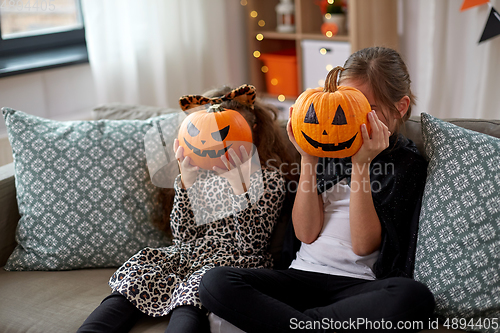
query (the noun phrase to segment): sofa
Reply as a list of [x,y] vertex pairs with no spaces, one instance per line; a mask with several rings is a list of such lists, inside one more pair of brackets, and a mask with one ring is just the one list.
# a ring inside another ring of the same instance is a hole
[[[0,268],[0,333],[29,332],[33,333],[40,332],[62,333],[75,332],[85,319],[110,291],[107,281],[114,271],[115,267],[97,268],[9,271]],[[14,163],[0,167],[0,267],[4,266],[16,247],[16,229],[20,217],[16,196],[16,184]],[[93,113],[95,119],[121,119],[125,118],[144,119],[172,111],[159,108],[142,107],[125,105],[109,105],[96,108]],[[460,127],[487,134],[499,138],[500,134],[500,121],[476,119],[447,119],[446,121]],[[275,260],[279,261],[285,231],[289,218],[289,210],[292,204],[289,200],[285,205],[285,212],[281,217],[272,240],[271,251]],[[420,151],[425,154],[424,140],[420,116],[413,116],[406,124],[403,131],[417,146]],[[168,318],[144,318],[133,328],[132,332],[163,332],[168,324]],[[465,328],[458,325],[443,327],[441,321],[439,330],[432,331],[454,331],[453,328]],[[283,133],[285,133],[285,122],[281,122]]]

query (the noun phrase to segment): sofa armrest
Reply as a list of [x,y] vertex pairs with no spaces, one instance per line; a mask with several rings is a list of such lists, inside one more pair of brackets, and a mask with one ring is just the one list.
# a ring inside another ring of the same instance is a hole
[[0,267],[5,265],[8,258],[17,244],[15,240],[15,233],[18,222],[20,218],[16,197],[14,174],[14,164],[11,163],[0,167],[0,205],[2,213],[0,215]]

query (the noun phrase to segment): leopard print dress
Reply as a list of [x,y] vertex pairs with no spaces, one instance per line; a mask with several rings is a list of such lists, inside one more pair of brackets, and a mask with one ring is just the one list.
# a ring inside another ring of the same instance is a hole
[[[192,208],[199,204],[188,195],[189,190],[181,189],[179,176],[174,185],[176,193],[171,216],[171,226],[174,239],[172,246],[161,248],[146,248],[140,251],[123,264],[110,278],[109,284],[113,290],[123,295],[140,310],[150,316],[164,316],[180,305],[193,305],[201,308],[198,290],[203,273],[216,266],[229,266],[251,268],[268,268],[272,266],[272,259],[267,250],[272,231],[279,215],[284,198],[285,188],[284,179],[278,171],[263,169],[260,174],[263,189],[253,185],[258,183],[252,174],[251,184],[246,194],[221,196],[222,192],[227,192],[230,188],[227,180],[209,171],[200,173],[199,177],[204,177],[204,183],[211,186],[203,186],[203,197],[207,198],[215,213],[230,209],[238,213],[230,214],[207,224],[197,224]],[[235,206],[247,208],[233,210]],[[228,198],[221,202],[220,198]]]

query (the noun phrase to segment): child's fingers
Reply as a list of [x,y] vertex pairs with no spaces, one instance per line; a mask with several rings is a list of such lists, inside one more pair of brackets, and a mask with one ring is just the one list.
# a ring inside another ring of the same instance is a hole
[[216,166],[212,166],[214,167],[212,168],[214,172],[216,172],[218,174],[222,174],[228,171],[226,170],[225,170]]
[[235,167],[236,167],[242,164],[242,163],[239,157],[234,150],[232,148],[228,150],[229,155],[230,155],[233,160],[233,163]]
[[363,143],[368,143],[370,139],[369,134],[367,128],[368,127],[364,124],[362,124],[361,127],[361,132],[363,140]]
[[176,139],[174,139],[173,147],[173,151],[176,152],[178,147],[179,147],[179,141],[176,137]]
[[191,160],[189,156],[186,156],[182,162],[182,166],[183,170],[190,171],[194,171],[198,170],[198,167],[191,164]]
[[242,146],[244,145],[240,146],[240,150],[242,157],[242,161],[247,161],[249,158],[249,154],[246,150],[244,146]]
[[178,161],[182,163],[184,159],[184,150],[182,146],[178,146],[176,150],[175,151],[175,157]]
[[295,140],[294,134],[292,129],[291,120],[288,120],[287,125],[287,133],[290,140],[290,141],[294,142]]
[[379,120],[375,112],[376,111],[371,111],[368,115],[370,125],[372,132],[372,137],[379,134]]
[[222,163],[226,166],[227,170],[231,170],[230,164],[226,156],[224,155],[222,155],[220,159],[221,159]]

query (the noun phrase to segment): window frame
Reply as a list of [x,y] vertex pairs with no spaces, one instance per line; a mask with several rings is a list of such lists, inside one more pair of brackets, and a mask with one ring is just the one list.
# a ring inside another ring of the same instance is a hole
[[77,13],[82,23],[82,28],[58,32],[2,40],[1,27],[0,23],[0,77],[9,76],[64,66],[89,62],[85,36],[85,25],[81,7],[81,0],[75,0],[77,3]]

